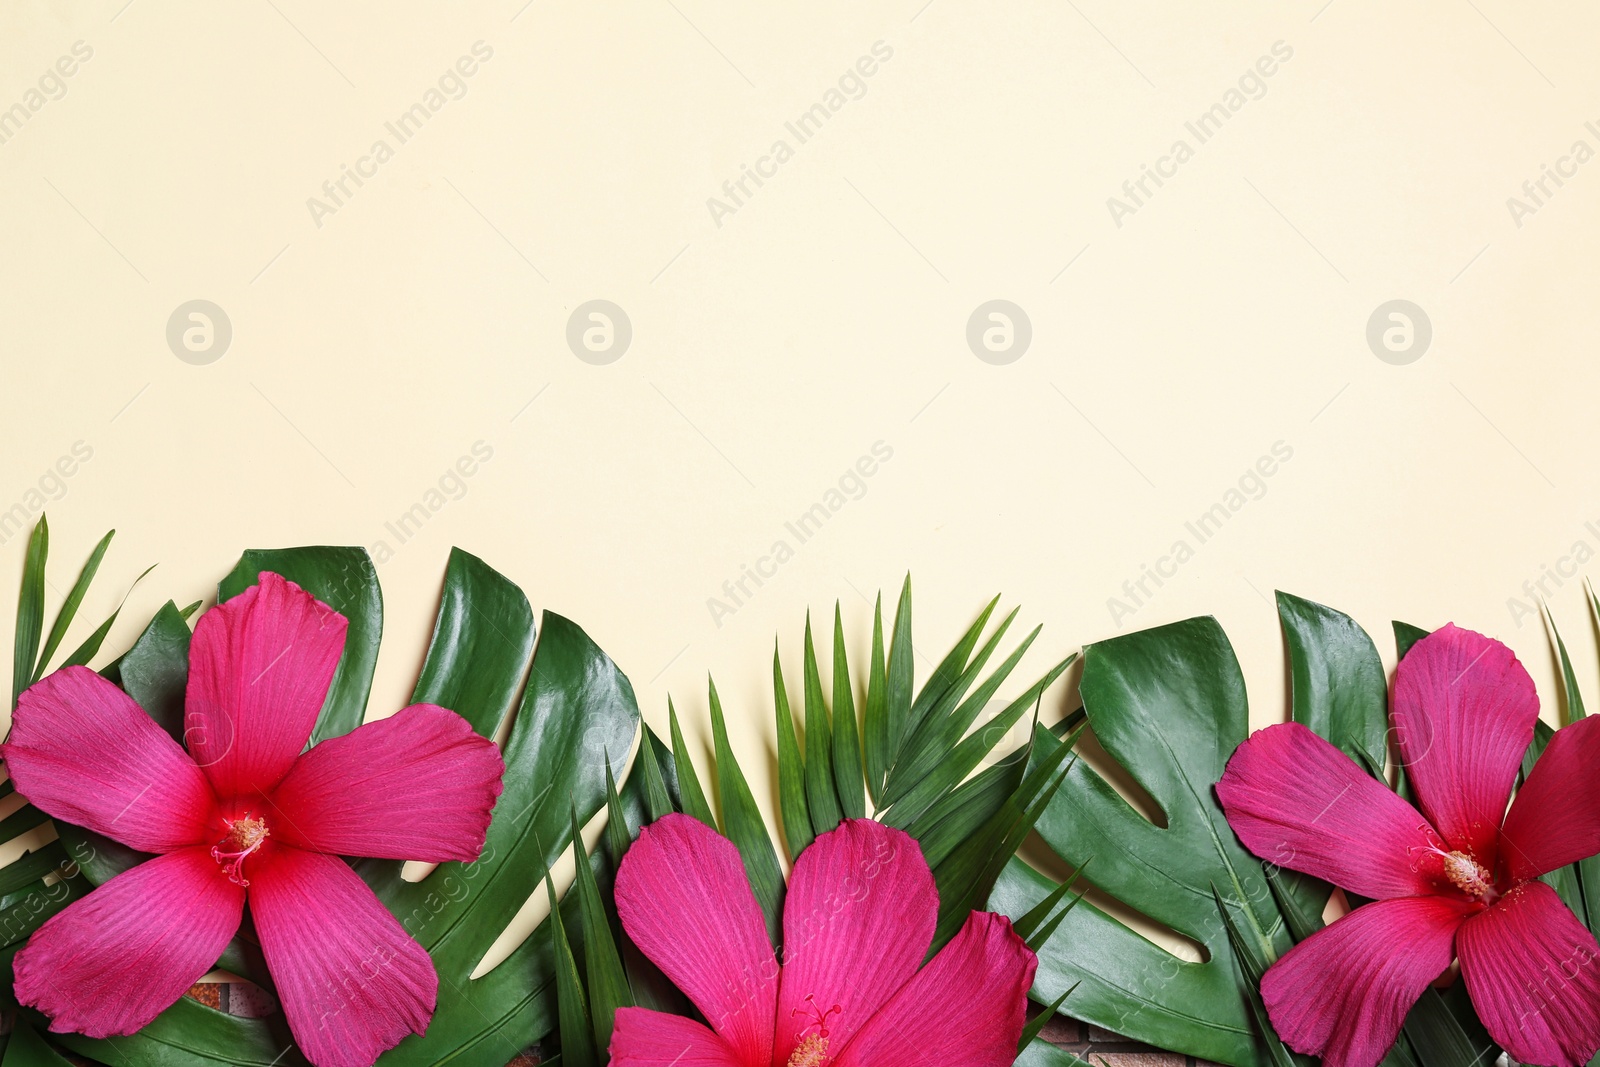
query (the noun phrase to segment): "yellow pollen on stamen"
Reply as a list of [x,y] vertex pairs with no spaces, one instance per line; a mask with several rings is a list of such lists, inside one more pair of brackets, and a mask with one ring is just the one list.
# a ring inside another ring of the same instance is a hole
[[822,1067],[826,1062],[828,1046],[828,1038],[813,1034],[802,1039],[790,1056],[787,1067]]
[[1458,850],[1443,855],[1444,871],[1451,884],[1470,896],[1486,899],[1495,893],[1493,881],[1488,872],[1468,854]]
[[250,883],[242,874],[243,862],[253,853],[258,850],[269,836],[270,832],[264,819],[253,819],[247,815],[239,819],[226,823],[228,834],[211,849],[211,856],[221,867],[229,879],[241,887],[248,887]]

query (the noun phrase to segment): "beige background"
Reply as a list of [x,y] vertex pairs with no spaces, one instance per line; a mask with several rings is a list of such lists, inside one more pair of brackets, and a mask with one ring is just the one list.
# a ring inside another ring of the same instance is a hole
[[[1523,585],[1600,548],[1593,347],[1600,162],[1584,166],[1518,220],[1506,201],[1583,141],[1600,149],[1595,12],[1586,5],[1457,0],[1394,6],[1355,0],[1138,8],[1096,0],[990,5],[950,0],[753,7],[710,0],[322,5],[276,0],[205,5],[116,0],[0,5],[0,109],[22,105],[0,147],[0,313],[5,325],[0,510],[49,504],[57,596],[102,530],[120,530],[88,614],[101,615],[152,561],[108,647],[121,650],[160,601],[205,596],[245,546],[378,542],[388,616],[373,713],[397,709],[411,686],[451,544],[475,551],[524,586],[534,604],[577,618],[629,674],[658,729],[669,692],[702,736],[705,675],[716,675],[758,794],[769,800],[770,658],[774,634],[794,653],[805,611],[842,607],[863,656],[871,595],[915,574],[920,643],[935,656],[997,590],[1046,629],[1029,667],[1107,635],[1205,612],[1218,614],[1241,655],[1259,725],[1283,714],[1282,658],[1270,591],[1278,586],[1352,612],[1392,662],[1389,619],[1470,625],[1510,642],[1552,699],[1547,641]],[[599,297],[627,310],[634,338],[620,360],[600,367],[576,358],[564,336],[574,308]],[[1364,336],[1375,307],[1401,297],[1425,309],[1433,344],[1408,366],[1381,362]],[[1014,363],[991,366],[967,347],[968,315],[997,297],[1026,310],[1033,343]],[[224,308],[234,335],[220,360],[191,366],[168,349],[167,318],[193,298]],[[805,545],[785,531],[879,441],[893,454]],[[1205,545],[1185,530],[1279,442],[1293,454]],[[403,544],[388,529],[479,441],[493,456]],[[893,53],[804,145],[785,129],[876,47]],[[491,53],[404,145],[387,128],[477,44]],[[1183,138],[1194,153],[1119,226],[1106,202]],[[719,224],[706,203],[780,139],[794,155]],[[1273,75],[1202,145],[1187,128],[1278,46]],[[1577,579],[1544,580],[1588,681],[1594,643]],[[753,596],[718,620],[707,604],[784,538],[795,552]],[[1196,551],[1131,614],[1107,603],[1183,538]],[[395,152],[330,214],[307,205],[382,138]],[[0,545],[0,587],[12,601],[25,541]],[[80,41],[91,56],[58,84],[46,75]],[[93,457],[57,481],[47,472],[80,441]]]

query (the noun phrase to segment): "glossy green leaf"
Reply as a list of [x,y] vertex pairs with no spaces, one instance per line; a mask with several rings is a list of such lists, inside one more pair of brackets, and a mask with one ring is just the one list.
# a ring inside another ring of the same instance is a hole
[[[387,1067],[448,1063],[455,1067],[497,1067],[552,1026],[553,973],[545,936],[536,932],[489,973],[472,980],[470,974],[525,900],[531,887],[526,874],[552,865],[568,833],[573,803],[581,820],[592,818],[606,802],[606,754],[629,749],[639,716],[628,680],[574,623],[546,611],[523,698],[504,748],[506,780],[482,856],[472,864],[446,863],[416,884],[400,879],[401,864],[365,861],[357,868],[406,927],[432,953],[441,978],[439,1008],[425,1037],[409,1037],[380,1061]],[[470,687],[490,699],[457,709],[488,737],[504,716],[483,710],[499,703],[480,683]],[[525,604],[515,586],[504,582],[501,623],[517,616],[513,603]],[[496,678],[522,678],[521,660],[500,654]],[[473,656],[463,659],[462,671],[477,672],[490,647],[485,636]],[[439,690],[470,691],[458,671]],[[521,648],[517,630],[502,627],[511,648]],[[485,625],[474,611],[472,629]]]
[[[1455,997],[1449,997],[1435,989],[1426,989],[1418,1002],[1407,1015],[1403,1025],[1403,1036],[1409,1043],[1410,1056],[1422,1067],[1479,1067],[1496,1062],[1501,1050],[1488,1036],[1476,1019],[1462,982],[1456,982]],[[1406,1052],[1396,1058],[1404,1059]]]
[[1556,644],[1561,672],[1562,715],[1561,722],[1566,725],[1586,717],[1581,691],[1576,680],[1571,660],[1565,643],[1552,617],[1549,621],[1551,633]]
[[660,818],[674,810],[669,789],[662,770],[663,761],[670,764],[672,760],[671,750],[665,747],[647,725],[644,729],[644,738],[635,767],[642,776],[644,796],[650,821]]
[[[935,674],[924,689],[924,694],[936,684],[942,685],[939,697],[931,700],[898,751],[885,788],[884,807],[894,807],[966,732],[1039,634],[1041,628],[1035,628],[981,686],[972,689],[1015,618],[1018,610],[1013,609],[974,656],[967,647],[968,641],[964,638],[949,655],[971,656],[947,685]],[[996,603],[992,601],[968,636],[976,636],[976,625],[985,624]]]
[[155,615],[127,652],[101,673],[121,686],[168,734],[181,743],[184,738],[184,711],[190,647],[192,634],[186,621],[173,602],[168,601]]
[[[893,802],[896,777],[906,774],[901,762],[919,746],[924,725],[942,701],[946,700],[953,686],[965,675],[970,685],[969,660],[998,602],[997,596],[988,603],[975,621],[935,667],[921,687],[915,691],[915,697],[905,716],[904,727],[893,735],[894,755],[885,784],[884,806]],[[910,615],[910,587],[908,578],[902,601],[907,620],[903,660],[904,679],[908,690],[912,687],[914,645],[911,638]],[[895,652],[892,647],[890,664],[891,684],[891,711],[895,689],[893,684],[896,668]],[[900,617],[896,616],[896,641],[900,636]],[[992,653],[996,641],[992,640],[985,653]],[[948,704],[942,710],[948,711]]]
[[875,601],[871,649],[863,714],[863,755],[869,795],[876,801],[880,796],[890,759],[889,722],[887,700],[888,686],[885,655],[882,609],[882,596],[880,592]]
[[[1243,935],[1241,946],[1264,968],[1291,943],[1258,860],[1242,849],[1211,791],[1233,750],[1248,732],[1248,716],[1242,675],[1226,638],[1214,619],[1201,618],[1117,638],[1087,647],[1080,687],[1090,727],[1102,746],[1156,803],[1166,825],[1151,823],[1084,760],[1076,761],[1036,827],[1042,839],[1073,868],[1094,860],[1093,883],[1147,916],[1204,945],[1209,959],[1197,963],[1177,958],[1089,903],[1076,907],[1041,951],[1034,997],[1048,1001],[1075,984],[1074,1015],[1150,1044],[1241,1067],[1265,1063],[1238,983],[1241,963],[1217,911],[1213,884]],[[1024,915],[1055,888],[1054,882],[1014,859],[1000,879],[989,905],[1013,917]]]
[[911,580],[908,574],[902,587],[888,653],[884,698],[887,723],[886,771],[892,771],[892,760],[904,739],[911,715],[914,683],[914,648],[912,642],[912,593]]
[[1403,659],[1413,645],[1422,638],[1428,635],[1429,631],[1397,620],[1392,623],[1397,649],[1397,658]]
[[1383,765],[1387,749],[1387,678],[1376,648],[1367,633],[1349,616],[1319,604],[1278,591],[1277,605],[1289,662],[1293,717],[1354,758]]
[[32,680],[37,681],[47,668],[50,661],[60,646],[94,578],[115,534],[115,529],[107,532],[97,544],[80,572],[79,576],[65,598],[40,652]]
[[865,786],[861,744],[853,687],[851,681],[840,609],[836,601],[833,638],[832,679],[832,731],[833,747],[832,756],[837,792],[843,816],[857,819],[865,817]]
[[[550,905],[549,934],[555,964],[558,1029],[562,1062],[577,1067],[596,1067],[599,1063],[594,1034],[594,1026],[588,1006],[581,974],[565,930],[563,918],[548,868],[544,877]],[[583,849],[581,837],[574,840],[574,848],[581,854]]]
[[718,829],[718,824],[713,814],[688,752],[674,707],[669,696],[669,721],[673,755],[682,811],[698,819],[713,829]]
[[576,894],[583,941],[586,1002],[593,1030],[593,1043],[597,1060],[603,1062],[610,1044],[615,1012],[634,1003],[592,865],[586,860],[578,816],[575,807],[572,811],[572,838],[577,860],[572,893]]
[[837,795],[833,762],[833,744],[830,717],[823,692],[808,612],[805,626],[803,667],[805,720],[805,777],[807,804],[814,833],[819,835],[837,827],[844,816]]
[[999,682],[1009,675],[1038,632],[1037,629],[1028,639],[962,707],[949,717],[939,740],[939,758],[919,764],[913,783],[882,817],[885,823],[910,830],[976,768],[999,744],[1026,713],[1037,708],[1043,694],[1077,658],[1076,652],[1051,667],[1044,675],[997,714],[963,738],[976,708],[987,704]]
[[1015,1062],[1015,1067],[1104,1067],[1103,1063],[1093,1064],[1036,1036],[1021,1052]]
[[1025,1025],[1019,1040],[1018,1055],[1022,1055],[1035,1040],[1061,1007],[1073,991],[1069,989],[1041,1011]]
[[0,1067],[71,1067],[71,1063],[48,1044],[25,1018],[17,1018],[14,1023]]
[[[1279,591],[1277,605],[1289,666],[1292,719],[1312,729],[1364,767],[1375,769],[1380,777],[1387,753],[1387,676],[1375,646],[1365,631],[1349,616],[1328,607]],[[1320,918],[1334,888],[1322,880],[1287,870],[1273,885],[1289,909]]]
[[724,715],[716,688],[713,681],[708,687],[719,797],[727,836],[739,850],[756,899],[764,914],[769,936],[775,946],[780,942],[782,929],[782,905],[786,887],[771,837],[729,743]]
[[1244,978],[1244,992],[1250,1013],[1254,1019],[1267,1061],[1274,1067],[1293,1067],[1310,1063],[1309,1058],[1296,1055],[1283,1044],[1272,1027],[1259,987],[1266,970],[1258,956],[1248,943],[1247,936],[1241,931],[1228,903],[1213,885],[1213,891],[1218,913],[1227,932],[1230,944],[1243,970]]
[[983,909],[1004,867],[1031,832],[1070,771],[1070,759],[1077,735],[1060,742],[1047,730],[1036,729],[1033,745],[1041,751],[1036,766],[1031,767],[1014,794],[1006,798],[990,819],[933,870],[941,902],[934,941],[935,949],[945,944],[958,933],[972,911]]
[[49,535],[47,519],[42,515],[30,535],[25,556],[21,589],[19,594],[14,641],[13,684],[12,708],[14,708],[21,694],[33,682],[44,618],[45,569],[48,556]]
[[979,830],[1020,786],[1027,770],[1027,753],[1025,748],[1019,757],[1004,760],[982,771],[950,792],[905,830],[917,841],[930,867],[936,868],[957,848]]
[[806,794],[806,771],[801,757],[791,708],[782,672],[780,657],[775,647],[773,664],[775,722],[777,745],[777,767],[780,815],[786,848],[791,860],[807,847],[814,838]]

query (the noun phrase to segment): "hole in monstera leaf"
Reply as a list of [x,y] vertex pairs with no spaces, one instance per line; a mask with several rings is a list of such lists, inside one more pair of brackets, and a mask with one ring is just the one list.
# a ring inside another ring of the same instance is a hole
[[1168,829],[1168,817],[1153,797],[1136,781],[1120,763],[1103,748],[1094,736],[1091,728],[1085,728],[1076,748],[1077,754],[1107,782],[1132,807],[1151,823],[1163,829]]
[[[1159,948],[1186,962],[1205,963],[1210,961],[1212,955],[1203,944],[1185,935],[1131,907],[1094,884],[1092,862],[1075,883],[1074,891],[1083,893],[1083,903],[1100,910]],[[1071,879],[1076,872],[1073,867],[1055,853],[1036,832],[1031,832],[1016,855],[1036,870],[1058,883]]]

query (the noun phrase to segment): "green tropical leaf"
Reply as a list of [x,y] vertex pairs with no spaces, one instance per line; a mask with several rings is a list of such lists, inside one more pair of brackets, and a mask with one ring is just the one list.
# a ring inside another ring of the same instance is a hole
[[1104,1061],[1097,1065],[1083,1059],[1036,1036],[1021,1052],[1015,1062],[1016,1067],[1104,1067]]
[[107,532],[96,545],[74,584],[66,596],[46,639],[31,680],[37,681],[60,646],[94,578],[115,534],[114,530]]
[[[1034,997],[1047,1002],[1077,984],[1073,1014],[1105,1029],[1162,1047],[1241,1067],[1267,1064],[1239,985],[1245,963],[1265,969],[1291,943],[1259,861],[1240,846],[1215,800],[1212,787],[1249,728],[1243,680],[1231,649],[1215,619],[1202,618],[1112,639],[1086,648],[1080,686],[1090,727],[1102,746],[1158,805],[1163,823],[1153,823],[1131,805],[1087,761],[1077,760],[1037,825],[1040,838],[1073,868],[1094,859],[1092,882],[1136,910],[1204,946],[1208,958],[1198,963],[1176,957],[1089,903],[1076,907],[1041,948]],[[1057,888],[1053,881],[1013,858],[990,899],[990,907],[1020,918]],[[1218,913],[1218,896],[1241,933],[1237,949]]]
[[791,860],[811,844],[815,837],[807,802],[805,769],[800,754],[793,716],[783,676],[779,653],[775,647],[773,663],[775,721],[777,744],[777,772],[779,791],[779,807],[786,850]]
[[829,711],[824,697],[812,634],[811,621],[808,612],[805,626],[803,666],[805,722],[805,779],[807,803],[814,834],[820,835],[837,827],[844,817],[838,797],[833,762],[834,745]]
[[[1048,730],[1037,728],[1034,743],[1043,751],[1017,788],[975,833],[950,853],[933,871],[940,901],[939,917],[934,940],[935,951],[957,934],[973,910],[982,910],[1002,871],[1034,826],[1070,771],[1070,759],[1077,736],[1059,742]],[[1065,772],[1060,769],[1065,762],[1069,767]]]
[[[863,757],[869,794],[875,802],[880,796],[890,757],[890,729],[888,707],[888,681],[885,654],[881,592],[875,600],[871,650],[866,686],[866,694],[863,712]],[[909,600],[909,575],[903,599]],[[909,606],[907,606],[907,626],[909,626]]]
[[71,1067],[71,1063],[51,1047],[34,1029],[26,1019],[18,1018],[15,1022],[3,1057],[0,1061],[0,1067]]
[[44,601],[45,569],[48,556],[49,534],[47,520],[42,514],[30,536],[25,555],[21,591],[19,595],[14,639],[13,692],[11,707],[15,707],[22,692],[34,681],[39,647],[44,621]]
[[677,780],[682,811],[698,819],[713,829],[719,828],[689,755],[674,707],[669,696],[668,708],[674,767]]
[[1397,658],[1403,659],[1413,645],[1422,638],[1428,635],[1430,631],[1407,623],[1396,620],[1392,623],[1397,649]]
[[[584,949],[587,1003],[593,1029],[593,1046],[598,1060],[603,1062],[610,1044],[615,1012],[634,1003],[617,946],[613,938],[605,903],[591,863],[585,861],[585,850],[576,808],[572,812],[572,841],[577,862],[573,891],[576,896]],[[626,837],[625,822],[620,831]]]
[[776,945],[780,943],[782,928],[782,907],[786,886],[773,843],[747,782],[729,743],[724,715],[716,688],[713,681],[709,686],[709,699],[719,797],[726,835],[738,848],[757,901],[763,909],[770,940]]
[[[1277,603],[1289,664],[1292,718],[1331,742],[1359,764],[1381,776],[1386,760],[1388,740],[1387,677],[1375,645],[1363,629],[1347,614],[1278,590]],[[1294,931],[1314,918],[1314,928],[1321,928],[1321,916],[1334,888],[1328,883],[1290,870],[1273,880],[1276,898],[1297,941],[1304,935]]]
[[168,600],[158,611],[127,652],[101,672],[124,689],[168,734],[181,743],[184,739],[184,713],[190,646],[192,634],[185,618],[173,602]]
[[[544,880],[550,907],[549,920],[551,947],[555,963],[556,987],[558,1010],[558,1032],[563,1062],[578,1067],[598,1067],[598,1059],[594,1033],[594,1025],[588,1005],[581,974],[565,930],[563,918],[550,872],[547,867]],[[581,835],[572,842],[580,856],[583,850]]]
[[843,816],[857,819],[865,817],[866,787],[854,693],[850,675],[840,608],[837,600],[835,605],[832,674],[833,749],[832,756],[837,792]]
[[1297,1055],[1285,1046],[1273,1029],[1259,987],[1266,970],[1261,964],[1258,954],[1251,949],[1228,904],[1213,885],[1213,891],[1219,915],[1227,931],[1229,942],[1244,971],[1244,990],[1250,1012],[1255,1022],[1267,1060],[1274,1067],[1294,1067],[1311,1063],[1309,1057]]

